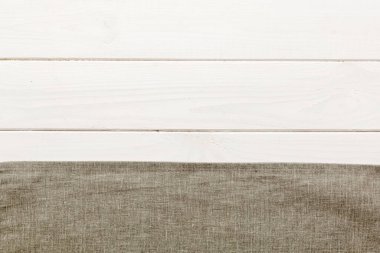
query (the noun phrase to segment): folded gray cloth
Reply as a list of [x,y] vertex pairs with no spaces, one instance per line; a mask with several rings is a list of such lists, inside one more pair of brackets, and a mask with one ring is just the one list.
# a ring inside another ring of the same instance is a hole
[[19,163],[0,163],[0,252],[380,252],[380,166],[309,164],[195,164],[116,162],[17,162]]

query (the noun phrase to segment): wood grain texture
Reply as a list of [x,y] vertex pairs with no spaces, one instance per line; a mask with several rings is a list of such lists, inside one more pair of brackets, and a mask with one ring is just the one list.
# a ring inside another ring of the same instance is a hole
[[282,1],[250,0],[235,1],[231,0],[193,0],[189,1],[167,0],[152,1],[130,0],[82,0],[39,0],[35,1],[21,0],[3,0],[0,4],[0,58],[28,57],[36,57],[135,58],[188,58],[229,59],[233,58],[256,59],[380,59],[380,15],[380,2],[376,0],[323,0],[315,1],[293,0]]
[[183,162],[272,162],[322,163],[369,164],[375,164],[380,165],[380,133],[170,133],[86,132],[0,132],[0,161],[160,161]]
[[380,63],[372,62],[339,63],[333,62],[160,62],[0,62],[0,129],[7,129],[127,129],[153,130],[158,129],[240,129],[247,130],[278,129],[282,130],[301,129],[317,130],[330,129],[353,130],[357,129],[372,130],[380,130]]

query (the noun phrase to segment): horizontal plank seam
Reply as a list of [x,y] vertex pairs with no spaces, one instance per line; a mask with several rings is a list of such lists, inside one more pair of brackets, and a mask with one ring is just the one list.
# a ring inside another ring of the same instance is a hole
[[231,59],[196,58],[87,58],[63,57],[65,58],[57,57],[41,57],[9,58],[1,58],[0,56],[0,61],[105,61],[140,62],[166,62],[164,61],[173,62],[380,62],[380,59],[322,59],[324,58],[318,59],[248,59],[238,58],[234,59],[230,58]]
[[229,133],[227,132],[236,133],[261,133],[259,132],[268,133],[282,133],[280,132],[289,133],[302,133],[302,132],[319,133],[317,132],[326,133],[332,132],[335,133],[341,132],[348,133],[346,132],[361,133],[376,133],[380,132],[380,129],[106,129],[96,128],[90,129],[80,128],[76,129],[72,128],[57,129],[49,128],[0,128],[0,132],[176,132],[183,133],[188,132],[192,133],[196,132],[203,133],[218,132]]

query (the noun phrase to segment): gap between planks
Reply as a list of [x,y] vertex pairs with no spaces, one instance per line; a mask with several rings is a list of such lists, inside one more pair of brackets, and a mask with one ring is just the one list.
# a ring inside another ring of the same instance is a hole
[[229,133],[279,133],[283,132],[286,133],[337,133],[341,132],[350,133],[375,133],[380,132],[380,129],[99,129],[95,128],[91,129],[80,129],[82,128],[75,129],[69,128],[65,129],[35,128],[7,128],[1,129],[0,127],[0,132],[159,132],[168,133],[172,132],[185,133],[187,132],[192,133],[210,133],[214,132]]
[[164,61],[173,62],[380,62],[380,59],[323,59],[325,58],[317,59],[268,59],[251,59],[235,58],[237,59],[230,58],[226,59],[220,58],[221,59],[213,58],[92,58],[58,57],[31,57],[21,58],[23,57],[1,58],[0,56],[0,61],[111,61],[132,62],[134,61],[139,62],[143,61],[152,62],[166,62]]

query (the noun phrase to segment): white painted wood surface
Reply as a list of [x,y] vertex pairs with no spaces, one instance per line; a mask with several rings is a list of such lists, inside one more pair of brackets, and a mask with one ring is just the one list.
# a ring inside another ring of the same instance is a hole
[[97,160],[199,162],[296,162],[380,164],[380,0],[320,0],[316,1],[294,0],[187,0],[168,0],[147,1],[139,0],[2,0],[0,7],[0,161],[12,161]]
[[153,1],[131,0],[34,0],[1,0],[0,5],[0,58],[60,57],[65,58],[77,57],[92,58],[152,58],[229,59],[380,59],[380,0],[320,0],[316,1],[294,0],[242,0],[238,1],[230,0],[161,0]]
[[153,133],[105,132],[0,132],[0,161],[73,161],[77,160],[86,161],[165,161],[188,162],[286,162],[331,163],[372,164],[380,164],[380,133],[230,133]]
[[0,62],[0,128],[5,129],[76,129],[173,130],[190,130],[194,129],[219,130],[233,129],[254,130],[292,130],[296,129],[319,130],[380,130],[380,63],[375,62],[171,62],[28,62]]

